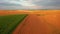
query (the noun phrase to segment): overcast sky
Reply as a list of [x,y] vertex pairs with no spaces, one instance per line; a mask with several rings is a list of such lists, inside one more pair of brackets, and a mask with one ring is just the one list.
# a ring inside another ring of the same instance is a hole
[[0,0],[0,9],[60,9],[60,0]]

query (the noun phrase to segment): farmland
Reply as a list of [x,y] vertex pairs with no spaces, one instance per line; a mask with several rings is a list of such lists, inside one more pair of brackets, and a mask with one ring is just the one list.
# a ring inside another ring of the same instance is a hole
[[18,24],[20,24],[20,22],[28,15],[22,14],[18,15],[8,15],[0,16],[0,34],[11,34],[14,29],[15,29]]
[[[12,31],[12,34],[60,34],[60,10],[0,10],[0,29],[1,29],[0,33],[3,34],[11,34]],[[23,20],[22,22],[19,21]],[[26,18],[26,16],[27,16],[27,17]],[[24,17],[24,20],[23,19]],[[17,24],[17,25],[16,26],[16,24]]]

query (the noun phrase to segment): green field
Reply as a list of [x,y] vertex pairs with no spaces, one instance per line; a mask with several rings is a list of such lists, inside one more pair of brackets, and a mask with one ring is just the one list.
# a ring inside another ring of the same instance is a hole
[[22,14],[18,15],[19,14],[15,15],[10,15],[0,16],[0,34],[12,34],[13,30],[19,25],[17,24],[20,24],[23,19],[27,16],[26,14]]

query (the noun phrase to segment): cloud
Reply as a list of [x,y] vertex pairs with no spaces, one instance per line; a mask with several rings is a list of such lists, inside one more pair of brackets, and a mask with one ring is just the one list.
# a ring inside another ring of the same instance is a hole
[[[9,9],[60,9],[60,0],[0,0],[0,9],[6,9],[4,8]],[[7,7],[9,8],[6,8]]]
[[44,8],[42,9],[60,9],[60,0],[41,0],[43,1],[39,0],[41,1],[33,2],[33,3],[39,6],[43,6]]

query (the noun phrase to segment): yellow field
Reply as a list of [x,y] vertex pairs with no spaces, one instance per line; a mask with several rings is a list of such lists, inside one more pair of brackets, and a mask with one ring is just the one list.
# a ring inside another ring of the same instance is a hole
[[[9,14],[12,14],[13,15],[13,14],[27,14],[30,15],[27,21],[26,21],[26,23],[28,23],[28,21],[31,21],[31,23],[29,22],[30,24],[32,24],[33,26],[31,26],[33,30],[30,31],[31,32],[32,31],[34,34],[36,34],[36,32],[39,34],[41,32],[39,32],[40,31],[40,28],[39,28],[40,26],[39,25],[42,25],[38,23],[44,23],[45,25],[43,25],[41,26],[41,31],[43,33],[43,32],[47,32],[47,33],[53,32],[54,34],[57,34],[60,33],[60,10],[0,10],[0,15],[9,15]],[[20,30],[21,32],[24,31],[23,33],[25,32],[26,33],[27,31],[29,32],[27,29],[30,25],[29,26],[26,26],[26,29],[23,28],[22,30]],[[45,25],[49,25],[46,28],[44,28],[45,27]],[[39,18],[39,20],[36,19]],[[36,29],[38,29],[37,32]],[[43,28],[42,26],[44,26]],[[19,29],[17,31],[19,31]],[[14,33],[16,33],[15,31]],[[33,28],[33,27],[35,27]],[[36,28],[34,29],[34,28]],[[25,29],[23,30],[23,29]],[[48,30],[46,31],[46,30]],[[40,21],[41,21],[41,22]],[[24,22],[25,23],[25,22]],[[36,22],[36,23],[35,23]],[[33,24],[32,23],[33,23]],[[36,25],[37,24],[37,25]],[[39,26],[39,27],[38,27]],[[34,31],[35,30],[35,31]],[[46,34],[46,33],[45,34]]]
[[49,15],[53,14],[51,15],[56,14],[60,14],[60,10],[0,10],[0,15],[4,15],[11,14],[46,14],[48,15],[51,14]]

